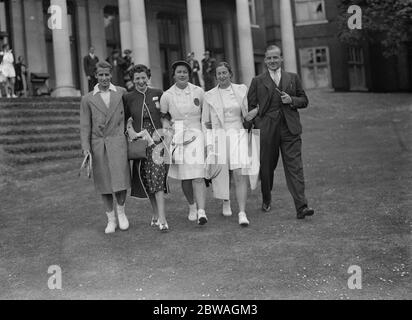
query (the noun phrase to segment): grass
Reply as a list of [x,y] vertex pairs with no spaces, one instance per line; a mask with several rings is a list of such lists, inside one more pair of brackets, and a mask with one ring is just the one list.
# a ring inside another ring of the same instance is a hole
[[[267,214],[260,211],[260,193],[258,189],[249,194],[247,210],[251,225],[247,228],[240,227],[235,216],[226,219],[220,214],[221,203],[213,199],[208,188],[207,213],[210,221],[204,228],[187,221],[187,208],[179,184],[171,181],[172,193],[166,199],[170,233],[163,234],[149,226],[151,209],[148,201],[127,198],[127,211],[131,225],[129,231],[106,236],[103,231],[106,222],[103,208],[90,180],[77,178],[77,169],[82,159],[66,160],[72,169],[36,175],[36,171],[44,170],[44,165],[31,165],[31,180],[22,172],[11,172],[0,179],[2,206],[0,212],[0,283],[2,299],[297,299],[412,299],[409,276],[412,196],[410,190],[412,186],[412,94],[340,93],[309,91],[310,107],[302,111],[304,167],[308,199],[316,211],[315,215],[302,221],[296,220],[291,197],[288,192],[280,162],[276,171],[272,213]],[[63,273],[63,289],[59,291],[47,289],[49,265],[60,265]],[[348,269],[352,264],[362,267],[362,290],[348,289]],[[237,206],[233,200],[232,212],[237,212]]]

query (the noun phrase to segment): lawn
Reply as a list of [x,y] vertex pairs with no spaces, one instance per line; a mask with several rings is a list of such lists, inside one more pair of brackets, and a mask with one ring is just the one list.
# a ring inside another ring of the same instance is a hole
[[[25,167],[23,171],[11,170],[0,179],[1,198],[0,221],[0,299],[396,299],[412,299],[410,282],[412,186],[412,94],[335,93],[326,91],[309,91],[310,107],[300,112],[303,125],[303,155],[308,201],[316,211],[313,217],[297,221],[291,197],[287,191],[282,165],[277,168],[271,213],[260,212],[260,190],[250,192],[247,207],[250,227],[240,228],[235,215],[229,218],[221,216],[221,203],[213,199],[209,187],[207,205],[208,225],[201,227],[187,220],[188,210],[178,182],[171,182],[172,193],[167,198],[168,221],[171,231],[165,234],[149,226],[151,209],[148,201],[128,198],[126,208],[131,225],[128,231],[104,235],[106,219],[100,199],[95,193],[91,181],[76,175],[81,159],[65,160],[61,166],[50,162],[51,173],[45,174],[44,165]],[[62,290],[49,290],[47,270],[53,264],[62,268]],[[348,289],[348,268],[355,265],[362,269],[362,289]],[[237,213],[237,206],[233,200],[232,210]]]

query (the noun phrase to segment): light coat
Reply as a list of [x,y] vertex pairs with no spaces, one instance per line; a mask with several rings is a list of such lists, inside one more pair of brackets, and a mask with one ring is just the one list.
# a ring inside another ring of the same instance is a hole
[[81,99],[80,116],[81,140],[83,150],[90,150],[92,154],[93,175],[96,191],[101,194],[110,194],[130,188],[130,169],[127,157],[127,142],[125,134],[125,117],[122,97],[126,90],[120,87],[116,87],[116,92],[110,90],[110,105],[108,109],[99,94],[93,95],[93,91],[87,94]]
[[[225,129],[224,125],[225,121],[224,114],[224,107],[219,96],[218,85],[215,88],[205,93],[205,99],[202,114],[202,122],[205,135],[207,141],[212,141],[211,132],[206,129],[206,122],[211,122],[212,129]],[[254,148],[251,159],[251,166],[248,168],[242,168],[241,171],[242,175],[248,175],[252,190],[256,188],[258,178],[259,166],[259,152],[258,147],[259,136],[254,136],[251,131],[248,135],[249,146],[250,150]],[[228,200],[230,193],[229,187],[230,187],[229,164],[220,164],[222,169],[218,176],[212,180],[212,186],[215,199],[216,198]],[[236,99],[241,107],[242,115],[242,121],[247,113],[247,94],[248,90],[246,85],[242,84],[232,84],[232,89],[236,98]],[[255,141],[252,146],[253,139]]]

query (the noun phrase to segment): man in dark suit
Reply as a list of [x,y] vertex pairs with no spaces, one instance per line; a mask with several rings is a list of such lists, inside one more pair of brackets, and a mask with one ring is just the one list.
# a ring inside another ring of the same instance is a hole
[[190,81],[193,84],[197,86],[201,86],[199,77],[200,65],[198,61],[194,57],[194,52],[190,52],[192,53],[188,53],[187,57],[187,61],[190,65],[192,69],[192,71],[189,82]]
[[216,60],[216,59],[212,58],[210,53],[211,52],[207,50],[204,54],[204,59],[202,59],[202,68],[204,83],[205,91],[209,91],[210,90],[216,86],[215,81]]
[[282,59],[281,50],[278,46],[268,46],[265,55],[265,61],[268,71],[254,78],[251,83],[248,94],[248,104],[249,112],[259,106],[258,114],[253,121],[256,129],[260,129],[260,162],[261,189],[263,198],[262,211],[270,212],[271,206],[271,191],[273,187],[274,171],[278,163],[279,153],[281,153],[288,189],[293,197],[298,219],[303,219],[314,214],[314,210],[308,207],[305,191],[303,168],[301,153],[302,145],[301,137],[302,129],[298,109],[308,107],[308,99],[302,87],[299,77],[295,74],[281,70]]
[[99,61],[99,58],[94,54],[95,50],[93,46],[91,46],[89,50],[89,54],[83,58],[83,61],[84,71],[87,77],[88,81],[88,92],[93,91],[94,87],[97,83],[97,80],[95,76],[96,66],[96,65]]

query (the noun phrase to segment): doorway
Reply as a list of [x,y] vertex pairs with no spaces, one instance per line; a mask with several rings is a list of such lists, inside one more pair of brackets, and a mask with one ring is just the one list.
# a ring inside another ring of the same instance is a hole
[[163,89],[166,90],[174,83],[172,74],[171,73],[171,64],[177,60],[184,60],[182,39],[181,25],[179,17],[167,15],[168,14],[159,13],[157,17],[158,30],[159,34],[159,42],[160,56],[162,75],[162,79]]

